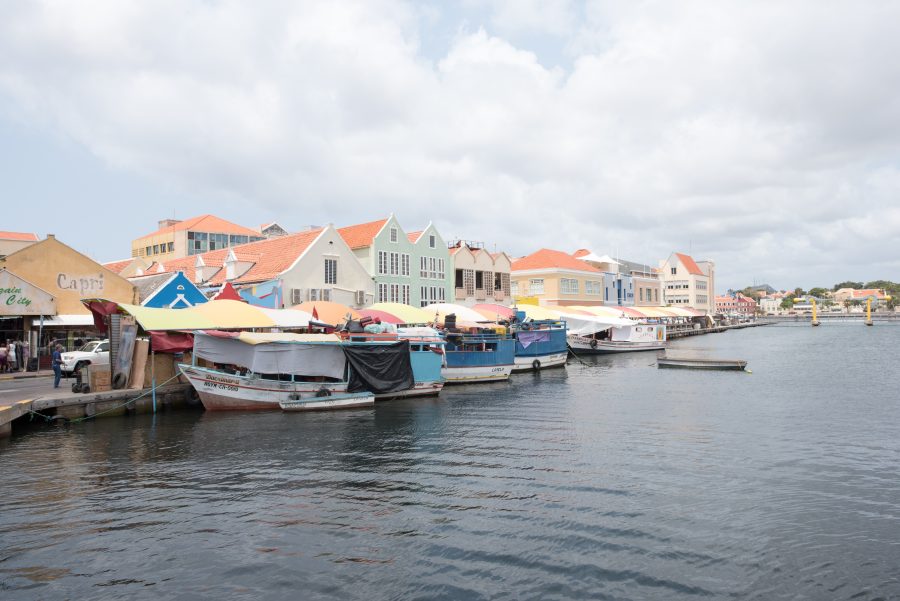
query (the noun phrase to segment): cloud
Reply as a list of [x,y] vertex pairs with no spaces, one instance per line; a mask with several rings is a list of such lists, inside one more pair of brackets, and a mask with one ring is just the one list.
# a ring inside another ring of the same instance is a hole
[[[695,2],[470,2],[457,13],[390,0],[351,2],[138,2],[96,1],[15,3],[0,24],[0,92],[19,117],[75,140],[106,163],[190,192],[198,201],[187,213],[216,212],[215,199],[231,198],[251,211],[277,213],[285,223],[352,223],[394,211],[410,230],[433,220],[447,237],[475,238],[519,255],[543,246],[572,250],[587,246],[652,264],[676,248],[717,260],[720,289],[770,277],[777,286],[827,284],[833,279],[891,277],[871,266],[891,267],[900,224],[895,205],[900,114],[895,92],[900,81],[900,40],[893,32],[900,6],[886,2],[783,3]],[[523,31],[565,38],[570,63],[552,68],[542,61],[541,48],[516,43]],[[440,55],[428,55],[431,38],[450,40]]]

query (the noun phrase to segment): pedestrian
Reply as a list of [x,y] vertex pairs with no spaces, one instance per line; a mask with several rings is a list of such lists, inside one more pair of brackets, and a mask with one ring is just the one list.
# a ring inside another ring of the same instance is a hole
[[0,341],[0,373],[6,372],[8,365],[8,351],[7,347]]
[[30,358],[30,346],[27,340],[23,342],[21,347],[22,351],[22,371],[28,371],[28,362]]
[[52,365],[54,373],[54,388],[59,388],[59,385],[62,373],[61,372],[62,360],[61,356],[62,352],[62,344],[57,344],[52,355]]

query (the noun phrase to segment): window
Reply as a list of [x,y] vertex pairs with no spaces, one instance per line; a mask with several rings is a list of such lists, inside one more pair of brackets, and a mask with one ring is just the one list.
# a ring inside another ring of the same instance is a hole
[[659,298],[658,294],[659,290],[658,289],[654,289],[654,297],[656,302],[660,301],[659,300]]
[[424,278],[428,277],[427,274],[427,257],[421,256],[420,259],[420,277]]
[[399,302],[399,284],[389,284],[390,292],[390,302],[395,303]]
[[560,281],[560,294],[578,294],[579,290],[578,281],[577,279],[562,278]]
[[390,230],[390,240],[393,244],[398,242],[398,232],[397,228],[392,227]]
[[209,234],[209,250],[214,250],[226,248],[228,246],[229,238],[228,234]]
[[639,288],[639,299],[642,303],[644,300],[644,290],[643,288]]
[[249,239],[247,235],[229,235],[229,245],[233,246],[235,245],[244,244],[248,243]]
[[167,252],[174,252],[174,242],[168,242],[167,248]]
[[677,273],[677,269],[676,267],[672,267],[671,270],[671,275],[676,275]]
[[159,245],[153,245],[153,254],[159,254]]
[[435,248],[436,246],[436,239],[435,235],[430,235],[429,238],[429,247],[431,248]]
[[399,275],[399,254],[401,253],[395,252],[390,252],[390,275]]
[[585,281],[585,293],[589,295],[600,295],[603,287],[603,283],[599,281]]
[[502,274],[498,272],[494,272],[494,291],[502,291]]
[[402,284],[401,287],[401,302],[404,304],[410,304],[410,284]]
[[195,232],[189,231],[187,235],[188,239],[188,254],[200,254],[206,252],[208,249],[208,234],[203,232]]
[[410,276],[410,255],[404,252],[401,256],[401,275],[406,276]]
[[388,284],[379,283],[378,286],[378,302],[388,302]]
[[388,253],[385,251],[378,251],[378,269],[377,274],[383,275],[387,273],[388,265]]
[[475,271],[475,290],[484,290],[484,272],[480,271]]
[[460,269],[455,269],[455,288],[464,288],[464,270]]
[[337,258],[325,258],[325,284],[337,284]]
[[510,294],[514,296],[518,296],[519,293],[518,288],[518,281],[511,281],[510,284]]
[[544,294],[544,279],[531,279],[529,283],[529,294],[532,295]]
[[149,256],[150,255],[152,254],[152,246],[147,246],[145,250],[145,255]]

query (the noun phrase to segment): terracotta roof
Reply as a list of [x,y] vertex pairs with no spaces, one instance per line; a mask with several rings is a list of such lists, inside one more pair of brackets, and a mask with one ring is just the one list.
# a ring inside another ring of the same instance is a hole
[[374,238],[381,230],[387,221],[387,218],[375,221],[341,228],[337,230],[340,235],[351,249],[357,249],[371,246]]
[[135,260],[134,258],[129,259],[105,263],[101,264],[106,268],[118,274],[123,270]]
[[587,249],[580,249],[574,252],[572,256],[576,258],[578,258],[591,254],[591,251]]
[[513,262],[511,268],[512,271],[517,271],[537,269],[551,269],[553,268],[575,270],[593,273],[601,273],[600,270],[564,252],[550,249],[540,249],[534,253]]
[[878,298],[883,298],[885,292],[881,289],[854,289],[851,294],[853,298],[865,298],[871,296]]
[[0,231],[0,239],[8,240],[25,241],[39,241],[38,237],[33,233],[12,232],[6,231]]
[[414,232],[411,232],[407,234],[408,240],[412,243],[416,243],[423,232],[424,231],[418,231]]
[[705,275],[701,269],[697,265],[693,258],[688,255],[680,253],[675,253],[681,263],[683,264],[690,274],[697,275]]
[[216,216],[207,214],[184,220],[140,237],[137,240],[170,232],[188,230],[239,235],[260,236],[260,232],[243,226],[238,225],[220,218]]
[[[236,259],[254,263],[252,267],[233,281],[239,283],[260,282],[273,279],[289,268],[294,262],[322,232],[322,228],[241,245],[235,251]],[[226,273],[224,262],[232,248],[224,248],[199,255],[207,267],[215,267],[219,269],[205,284],[211,285],[224,284]],[[198,254],[180,259],[165,261],[166,272],[182,271],[189,275],[194,273],[194,267]]]

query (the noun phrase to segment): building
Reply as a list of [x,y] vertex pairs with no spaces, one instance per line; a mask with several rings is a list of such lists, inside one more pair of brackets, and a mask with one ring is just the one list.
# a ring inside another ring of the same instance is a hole
[[587,262],[561,251],[550,249],[541,249],[531,254],[513,261],[511,268],[511,294],[514,299],[534,299],[539,305],[604,305],[604,287],[603,272]]
[[771,295],[767,295],[760,298],[758,305],[760,312],[767,315],[770,314],[775,314],[779,312],[782,300],[782,298],[777,298]]
[[608,255],[599,256],[587,249],[580,249],[572,255],[603,271],[604,304],[612,306],[660,306],[661,288],[657,272],[648,265],[622,259],[614,259]]
[[446,243],[431,223],[424,230],[406,234],[393,214],[387,218],[371,222],[344,227],[337,230],[341,236],[375,283],[375,302],[395,302],[417,306],[425,306],[432,303],[447,302],[451,299],[450,256]]
[[734,295],[715,296],[715,312],[719,314],[747,316],[752,316],[756,313],[757,307],[757,303],[751,298],[746,296],[737,291]]
[[162,272],[129,278],[129,281],[135,285],[141,305],[156,308],[169,308],[178,309],[190,307],[207,302],[207,298],[203,292],[180,271],[173,273]]
[[[159,222],[159,228],[154,232],[133,240],[131,254],[133,258],[142,258],[153,261],[165,261],[209,252],[265,239],[264,235],[259,231],[241,226],[212,215],[202,215],[186,220],[166,219]],[[266,227],[278,226],[273,223]]]
[[28,233],[0,231],[0,258],[13,253],[34,243],[40,240],[34,233]]
[[454,279],[454,302],[467,306],[482,303],[507,303],[510,298],[510,281],[511,259],[504,253],[489,253],[484,247],[483,243],[458,240],[454,240],[448,244]]
[[[0,259],[0,269],[6,273],[0,281],[0,335],[10,338],[27,339],[33,350],[41,346],[45,352],[50,341],[60,342],[69,350],[73,348],[76,340],[96,337],[92,313],[82,305],[82,299],[99,298],[122,303],[136,304],[138,299],[135,288],[129,281],[56,239],[52,234],[45,239],[31,244]],[[49,365],[45,355],[44,364]]]
[[201,289],[217,289],[230,282],[250,304],[274,308],[286,308],[309,301],[329,300],[354,307],[362,307],[372,303],[374,296],[374,281],[332,225],[325,227],[262,240],[237,247],[220,249],[191,257],[162,262],[158,268],[168,273],[181,271]]
[[688,306],[698,310],[703,310],[711,315],[715,310],[714,285],[715,270],[713,261],[709,260],[697,262],[690,256],[682,253],[673,253],[665,260],[660,262],[658,272],[663,288],[665,305]]
[[842,305],[855,304],[865,304],[871,298],[873,307],[886,305],[888,295],[884,289],[863,289],[841,288],[833,293],[832,297],[834,302]]

